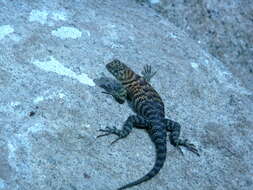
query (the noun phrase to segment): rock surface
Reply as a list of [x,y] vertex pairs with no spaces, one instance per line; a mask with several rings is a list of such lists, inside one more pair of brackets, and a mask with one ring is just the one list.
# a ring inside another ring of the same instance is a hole
[[[179,0],[175,1],[169,0],[147,0],[152,6],[154,8],[164,15],[168,20],[184,30],[204,48],[206,48],[209,52],[228,66],[235,76],[239,77],[246,87],[253,90],[253,4],[252,0],[234,0],[230,1],[212,0],[189,0],[191,1]],[[141,1],[145,3],[145,0]]]
[[178,28],[159,16],[149,8],[140,6],[134,1],[119,0],[55,1],[6,1],[0,1],[0,151],[0,190],[79,190],[83,189],[98,190],[113,190],[144,175],[154,164],[154,148],[147,134],[140,130],[135,130],[125,139],[112,146],[110,144],[114,137],[96,139],[98,129],[107,126],[116,126],[120,128],[125,119],[132,113],[127,105],[118,105],[112,98],[100,93],[101,89],[95,85],[94,80],[100,76],[102,72],[109,75],[105,70],[105,64],[113,58],[119,58],[139,73],[145,64],[150,64],[158,71],[152,83],[165,101],[166,115],[182,124],[182,137],[190,139],[200,149],[201,158],[185,150],[183,156],[168,144],[167,163],[155,178],[132,189],[162,190],[166,189],[189,190],[235,189],[246,190],[253,189],[252,171],[253,123],[253,94],[243,87],[221,62],[210,55]]

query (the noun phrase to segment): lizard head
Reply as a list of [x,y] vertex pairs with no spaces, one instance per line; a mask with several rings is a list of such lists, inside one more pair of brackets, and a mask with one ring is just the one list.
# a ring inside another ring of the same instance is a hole
[[126,65],[117,59],[114,59],[114,60],[110,62],[107,64],[106,65],[107,70],[114,76],[117,80],[122,81],[126,80],[129,75],[129,71],[131,71]]

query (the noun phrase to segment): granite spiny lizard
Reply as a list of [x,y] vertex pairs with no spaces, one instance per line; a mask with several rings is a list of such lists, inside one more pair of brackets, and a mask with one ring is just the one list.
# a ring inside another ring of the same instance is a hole
[[114,143],[120,139],[127,137],[131,131],[133,127],[144,129],[147,131],[156,148],[156,160],[152,169],[143,177],[133,182],[118,188],[118,190],[122,190],[139,184],[150,179],[156,175],[163,166],[166,158],[166,142],[167,132],[170,132],[169,139],[171,144],[177,148],[182,153],[180,146],[183,146],[199,156],[198,150],[195,148],[194,144],[188,143],[187,139],[183,140],[179,138],[180,134],[180,124],[174,121],[165,118],[164,105],[162,99],[153,87],[149,83],[151,78],[154,76],[155,72],[151,72],[151,66],[147,65],[145,66],[141,76],[137,74],[119,60],[116,59],[106,65],[107,70],[121,83],[116,84],[117,88],[114,88],[101,85],[106,91],[104,93],[112,95],[118,103],[123,104],[127,100],[136,115],[130,115],[125,122],[121,130],[114,127],[108,127],[98,130],[106,133],[97,136],[100,137],[112,134],[119,136],[111,143]]

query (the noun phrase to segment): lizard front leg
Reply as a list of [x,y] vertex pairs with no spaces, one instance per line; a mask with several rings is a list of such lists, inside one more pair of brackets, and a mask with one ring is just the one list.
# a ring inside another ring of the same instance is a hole
[[183,140],[179,138],[180,134],[180,131],[181,127],[179,123],[172,120],[166,119],[165,118],[166,126],[166,130],[170,132],[169,139],[170,139],[170,143],[174,146],[177,147],[180,152],[183,153],[180,147],[178,146],[183,146],[187,148],[190,151],[194,153],[199,156],[200,156],[197,149],[196,148],[194,144],[188,142],[188,140],[186,139]]
[[123,86],[122,87],[115,89],[111,89],[109,90],[105,89],[106,91],[101,92],[107,94],[108,94],[112,96],[119,104],[123,104],[125,101],[127,96],[127,92]]
[[149,122],[146,121],[143,117],[136,115],[131,115],[133,116],[129,116],[127,120],[125,122],[122,128],[123,129],[118,129],[115,127],[106,127],[105,129],[101,129],[98,131],[105,132],[105,134],[100,134],[102,135],[97,136],[97,138],[104,136],[111,135],[109,134],[114,134],[118,136],[111,144],[112,144],[119,140],[128,136],[132,130],[133,127],[144,129],[149,129]]
[[149,65],[145,65],[142,72],[140,73],[142,74],[144,79],[146,82],[150,82],[151,78],[157,73],[156,71],[154,72],[152,71],[152,67]]
[[118,103],[123,104],[125,102],[127,93],[126,92],[126,91],[122,85],[121,83],[116,80],[109,77],[106,77],[102,72],[102,76],[101,77],[94,80],[95,84],[104,89],[103,93],[111,95]]

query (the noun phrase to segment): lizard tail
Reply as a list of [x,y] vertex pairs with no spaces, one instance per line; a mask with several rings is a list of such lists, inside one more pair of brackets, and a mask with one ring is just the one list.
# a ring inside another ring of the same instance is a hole
[[164,143],[160,144],[161,143],[155,143],[156,153],[156,159],[155,163],[153,167],[146,175],[139,179],[135,181],[125,185],[117,189],[117,190],[121,190],[134,186],[151,179],[152,178],[159,173],[159,172],[163,166],[166,159],[166,141],[164,145]]

